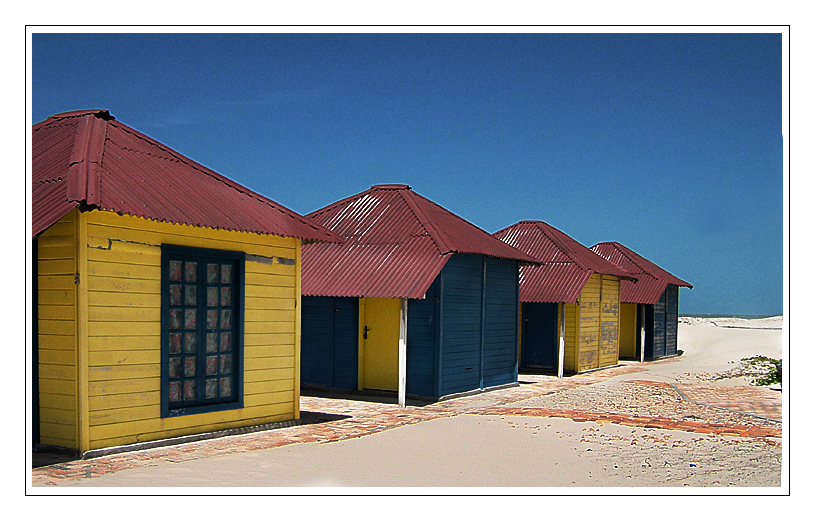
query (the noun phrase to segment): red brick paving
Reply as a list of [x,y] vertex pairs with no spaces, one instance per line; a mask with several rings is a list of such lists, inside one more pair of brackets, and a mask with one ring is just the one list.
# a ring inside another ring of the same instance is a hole
[[684,399],[701,404],[730,410],[742,413],[782,421],[782,397],[781,392],[765,387],[735,387],[700,385],[677,384],[673,386],[682,394]]
[[653,417],[642,417],[619,414],[599,413],[587,411],[560,409],[526,408],[499,406],[479,409],[475,414],[538,417],[554,417],[567,418],[580,422],[590,421],[598,423],[613,423],[628,426],[672,430],[679,430],[698,433],[741,436],[739,437],[780,437],[782,433],[781,428],[747,426],[743,425],[728,425]]
[[[609,422],[627,426],[679,430],[701,433],[749,437],[780,437],[781,429],[734,425],[726,425],[575,410],[511,407],[512,403],[562,390],[600,382],[616,376],[645,370],[641,365],[623,365],[614,368],[560,379],[549,377],[522,375],[518,379],[526,383],[519,386],[440,402],[420,407],[400,408],[393,404],[335,398],[301,397],[302,425],[220,438],[178,445],[74,461],[32,469],[32,484],[49,486],[62,481],[89,478],[126,469],[148,466],[154,461],[181,461],[204,458],[224,454],[269,449],[296,443],[323,443],[356,438],[397,427],[434,419],[463,414],[529,416],[570,418],[575,421]],[[739,387],[749,398],[749,406],[738,400],[739,390],[722,392],[720,388],[696,388],[701,386],[681,385],[681,393],[700,404],[715,397],[716,406],[733,406],[736,411],[766,411],[759,401],[776,397],[766,393],[748,393]],[[638,380],[636,384],[663,387],[672,385],[667,383]],[[314,419],[327,416],[333,420],[314,423]],[[780,419],[780,402],[777,411]]]

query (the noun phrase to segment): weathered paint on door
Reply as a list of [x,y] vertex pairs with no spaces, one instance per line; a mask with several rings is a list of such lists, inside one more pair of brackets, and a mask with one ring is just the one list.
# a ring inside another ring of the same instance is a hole
[[360,306],[361,316],[360,323],[362,342],[363,387],[367,389],[397,391],[398,386],[398,354],[400,318],[400,299],[382,298],[363,298],[364,303]]
[[619,346],[620,352],[619,354],[621,358],[636,358],[637,354],[637,304],[625,303],[620,304],[620,329]]
[[601,276],[600,313],[601,328],[600,333],[600,346],[599,367],[606,367],[617,364],[619,360],[619,290],[620,286],[618,277]]

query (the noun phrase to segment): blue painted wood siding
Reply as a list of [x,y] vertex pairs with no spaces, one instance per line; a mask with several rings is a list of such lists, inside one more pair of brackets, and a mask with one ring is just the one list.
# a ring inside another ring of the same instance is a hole
[[482,374],[482,387],[488,387],[510,383],[517,381],[518,312],[518,262],[484,256],[486,268],[484,308],[484,340]]
[[483,272],[483,261],[481,256],[473,255],[454,255],[443,268],[443,292],[441,302],[442,327],[441,336],[441,366],[439,374],[439,391],[441,396],[480,388],[480,376],[482,336],[481,319]]
[[665,292],[661,296],[659,301],[654,306],[646,305],[645,315],[646,343],[645,358],[650,360],[662,358],[668,356],[673,356],[677,354],[678,304],[678,285],[668,285]]
[[666,356],[672,356],[677,354],[677,339],[678,317],[678,294],[679,288],[675,285],[668,285],[665,294],[665,352]]
[[437,388],[439,396],[473,390],[517,381],[517,356],[518,270],[517,262],[474,255],[456,254],[449,260],[442,271],[440,307],[440,351]]
[[339,389],[358,389],[358,299],[341,297],[319,297],[303,296],[301,302],[301,382],[305,384],[319,385]]
[[660,358],[665,356],[665,335],[666,331],[665,322],[665,293],[663,293],[658,302],[654,304],[653,317],[653,358]]
[[412,299],[408,301],[407,362],[407,372],[406,393],[415,395],[431,397],[438,396],[436,386],[437,349],[439,344],[438,301],[440,277],[437,277],[426,293],[424,299]]

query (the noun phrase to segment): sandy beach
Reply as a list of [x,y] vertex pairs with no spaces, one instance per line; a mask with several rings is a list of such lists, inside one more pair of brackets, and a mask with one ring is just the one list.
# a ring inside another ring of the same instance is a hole
[[[781,493],[784,479],[781,436],[691,432],[686,429],[634,426],[612,418],[644,419],[761,429],[781,429],[781,419],[703,402],[694,396],[740,396],[754,392],[745,402],[763,401],[780,406],[781,387],[750,388],[748,376],[733,376],[741,358],[757,355],[782,358],[782,318],[752,319],[682,318],[679,327],[679,357],[647,363],[623,362],[622,367],[562,379],[539,375],[521,375],[519,387],[423,406],[413,405],[401,410],[392,404],[343,400],[330,401],[331,412],[345,411],[346,418],[324,424],[320,430],[308,425],[190,444],[182,455],[169,449],[156,449],[155,457],[143,454],[141,464],[120,465],[121,470],[79,479],[49,481],[50,485],[80,487],[362,487],[501,487],[497,492],[533,493],[546,487],[612,487],[630,491],[632,487],[764,487],[760,493]],[[374,424],[385,415],[404,424],[363,435],[341,430],[365,423]],[[289,441],[274,448],[237,450],[237,445],[261,444],[273,436],[285,436]],[[607,415],[595,420],[575,416],[575,410]],[[319,399],[303,397],[304,407],[316,407]],[[328,427],[341,434],[319,438]],[[563,410],[572,417],[554,417]]]

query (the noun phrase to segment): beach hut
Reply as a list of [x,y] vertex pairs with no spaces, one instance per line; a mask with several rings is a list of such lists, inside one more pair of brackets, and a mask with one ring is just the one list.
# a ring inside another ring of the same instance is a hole
[[616,264],[637,277],[637,282],[625,281],[621,284],[620,339],[621,356],[642,360],[653,360],[677,355],[678,310],[679,290],[680,285],[692,289],[692,285],[676,277],[618,242],[605,242],[594,245],[591,249],[598,254]]
[[542,264],[521,266],[519,298],[521,302],[519,368],[530,371],[556,372],[560,377],[565,373],[579,373],[618,364],[618,320],[620,280],[632,278],[631,274],[599,256],[561,231],[542,221],[523,221],[494,233],[495,237],[530,255]]
[[119,121],[103,109],[58,114],[32,126],[32,216],[34,309],[33,366],[35,445],[65,448],[80,454],[127,445],[297,419],[299,415],[299,321],[301,241],[339,241],[335,235],[278,204],[189,159]]
[[456,215],[411,190],[408,185],[378,185],[306,215],[344,239],[342,244],[313,243],[303,246],[303,292],[302,379],[304,384],[360,390],[396,391],[401,405],[406,395],[437,398],[517,383],[516,355],[519,263],[535,261]]

